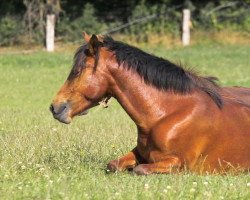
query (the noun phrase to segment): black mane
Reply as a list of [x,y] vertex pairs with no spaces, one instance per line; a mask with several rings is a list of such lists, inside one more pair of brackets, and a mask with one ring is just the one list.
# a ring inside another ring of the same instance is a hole
[[70,80],[74,78],[81,72],[82,68],[86,67],[85,66],[85,60],[87,56],[86,57],[86,52],[88,49],[88,48],[87,44],[84,44],[78,48],[74,56],[74,60],[72,69],[68,77],[68,80]]
[[222,99],[219,93],[220,87],[214,82],[218,79],[214,77],[201,77],[190,71],[186,70],[179,66],[165,59],[157,57],[153,55],[147,53],[137,48],[121,42],[115,41],[109,36],[105,36],[103,40],[104,46],[115,54],[118,64],[130,70],[130,69],[135,71],[143,78],[146,83],[154,86],[159,89],[167,90],[171,90],[174,92],[183,94],[188,93],[193,89],[197,87],[208,94],[212,98],[220,109],[223,105]]
[[[129,70],[132,70],[138,73],[147,84],[150,84],[161,90],[170,90],[176,93],[185,94],[190,93],[193,89],[198,88],[208,94],[213,100],[220,109],[224,105],[222,99],[219,93],[220,87],[214,82],[218,79],[214,77],[203,77],[199,76],[194,73],[183,68],[165,59],[157,57],[153,55],[147,53],[137,48],[121,42],[113,40],[110,36],[104,36],[102,46],[106,47],[108,50],[113,52],[119,65]],[[86,44],[79,48],[74,57],[75,62],[73,66],[72,73],[75,71],[78,71],[79,66],[84,66]],[[98,55],[96,59],[98,60]]]

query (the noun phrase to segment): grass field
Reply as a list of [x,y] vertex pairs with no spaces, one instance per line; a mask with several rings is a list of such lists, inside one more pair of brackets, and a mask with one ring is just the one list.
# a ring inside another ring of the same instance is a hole
[[[61,124],[52,118],[48,108],[55,94],[66,78],[70,68],[73,53],[60,52],[54,53],[37,52],[32,54],[10,54],[0,55],[0,195],[0,199],[209,199],[213,200],[220,199],[250,199],[250,174],[229,175],[206,175],[202,176],[186,172],[180,174],[140,176],[136,176],[127,172],[106,175],[105,168],[109,160],[114,159],[130,150],[136,143],[136,129],[133,123],[116,102],[112,100],[111,105],[108,109],[98,108],[93,109],[87,116],[75,118],[72,124],[68,125]],[[165,49],[162,47],[145,49],[150,52],[177,62],[181,61],[185,65],[191,66],[205,74],[219,77],[222,85],[238,85],[250,87],[250,45],[227,45],[223,46],[214,44],[209,45],[200,45],[184,48]]]

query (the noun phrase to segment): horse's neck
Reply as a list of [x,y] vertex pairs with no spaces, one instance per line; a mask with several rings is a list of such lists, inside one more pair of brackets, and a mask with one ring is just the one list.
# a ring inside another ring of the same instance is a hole
[[177,109],[176,102],[178,103],[179,96],[169,92],[165,91],[161,91],[154,87],[144,83],[139,75],[131,70],[126,70],[121,67],[113,73],[114,85],[112,89],[114,96],[125,110],[128,114],[139,127],[146,128],[150,128],[158,121],[162,118],[175,111],[173,109]]

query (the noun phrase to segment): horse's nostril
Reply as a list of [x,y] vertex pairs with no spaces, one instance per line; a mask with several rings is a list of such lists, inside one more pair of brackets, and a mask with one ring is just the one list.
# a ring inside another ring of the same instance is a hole
[[59,106],[51,104],[50,108],[49,108],[53,115],[57,115],[62,113],[66,108],[67,110],[68,104],[66,103],[62,103],[64,104],[57,105]]
[[55,114],[54,108],[52,103],[49,108],[49,110],[53,113],[51,114]]

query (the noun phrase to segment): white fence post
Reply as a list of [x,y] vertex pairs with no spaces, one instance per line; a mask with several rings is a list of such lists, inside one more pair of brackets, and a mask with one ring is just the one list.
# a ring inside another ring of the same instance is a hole
[[48,16],[47,14],[46,25],[46,48],[48,52],[53,52],[54,50],[54,45],[55,29],[55,15],[53,14],[49,14]]
[[184,9],[183,12],[183,16],[182,31],[182,42],[183,46],[186,46],[190,44],[190,23],[191,25],[190,18],[191,18],[190,14],[190,10],[188,9]]

